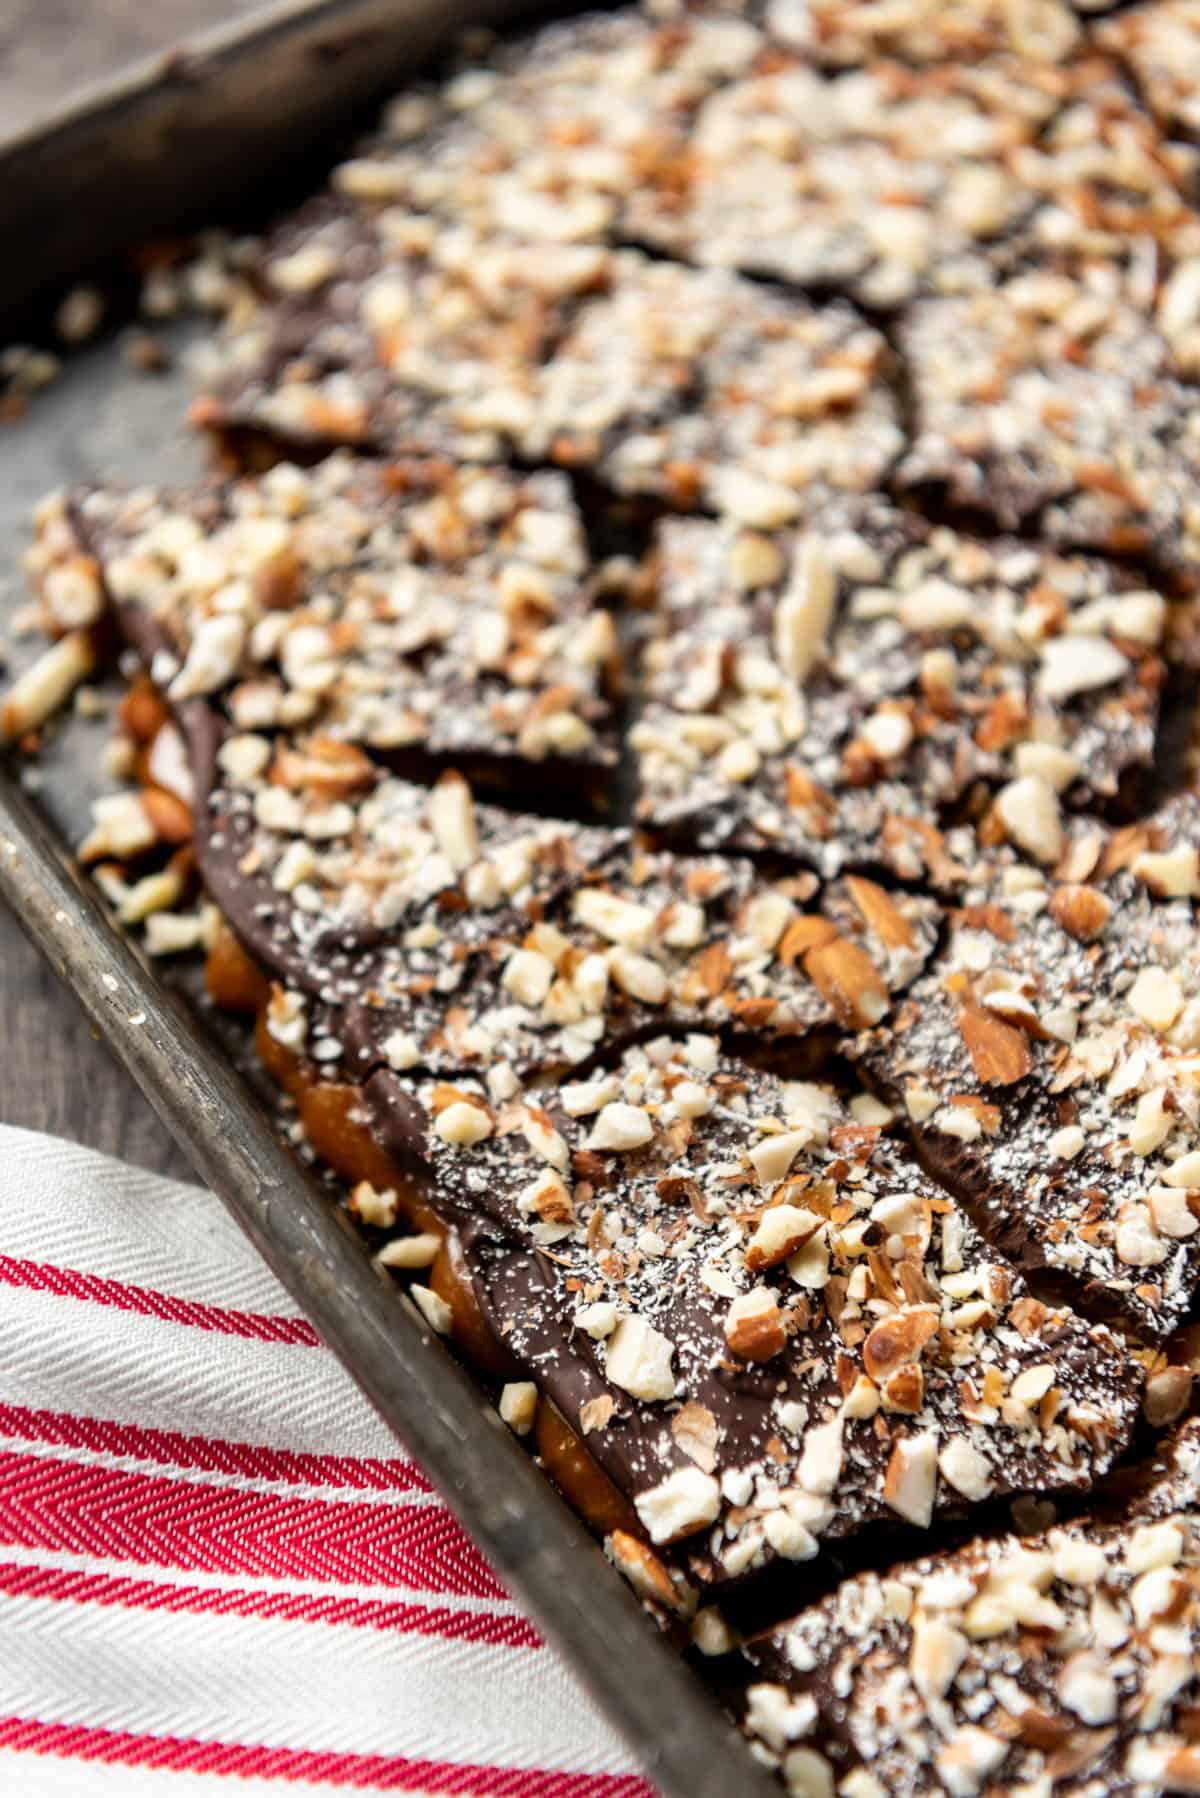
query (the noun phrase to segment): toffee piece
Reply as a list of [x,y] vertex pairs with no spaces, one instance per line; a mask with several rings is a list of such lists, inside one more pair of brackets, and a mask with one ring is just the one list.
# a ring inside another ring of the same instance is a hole
[[972,1798],[985,1791],[1120,1795],[1193,1792],[1200,1784],[1200,1750],[1194,1734],[1200,1660],[1200,1426],[1193,1422],[1178,1434],[1156,1486],[1126,1521],[1114,1524],[1085,1519],[1027,1537],[1004,1536],[846,1581],[830,1598],[746,1646],[757,1677],[746,1689],[742,1724],[760,1759],[780,1769],[791,1793],[879,1798],[898,1792]]
[[1046,66],[1004,57],[916,71],[885,61],[831,76],[812,66],[806,57],[778,53],[705,99],[674,161],[665,160],[629,198],[624,224],[627,236],[700,265],[728,267],[801,285],[852,295],[872,307],[896,308],[920,291],[979,279],[991,244],[1029,217],[1037,198],[1012,168],[1018,149],[1030,144],[1071,88],[1066,74]]
[[[199,417],[223,430],[249,426],[285,443],[367,442],[393,454],[421,447],[467,459],[509,454],[592,474],[619,493],[659,496],[688,508],[700,504],[763,524],[785,522],[804,511],[812,492],[863,490],[879,482],[904,447],[885,339],[846,304],[820,309],[720,270],[699,271],[589,246],[520,246],[446,234],[431,221],[383,214],[397,242],[429,241],[435,260],[458,259],[444,307],[423,263],[392,249],[357,259],[329,251],[330,300],[303,307],[271,301],[233,341]],[[319,229],[332,238],[359,230],[336,213]]]
[[370,782],[374,760],[456,758],[499,775],[516,764],[568,767],[599,784],[616,757],[610,700],[617,674],[617,643],[576,506],[562,476],[428,462],[376,464],[338,455],[308,470],[282,464],[269,472],[184,493],[86,489],[43,509],[32,564],[50,618],[71,629],[100,611],[106,594],[172,705],[203,698],[237,732],[255,738],[240,753],[269,763],[273,733],[304,730],[318,740],[310,750],[327,764],[311,784],[331,801]]
[[1106,838],[1100,830],[1082,825],[1063,843],[1057,867],[1045,876],[1023,863],[980,861],[943,945],[891,1027],[861,1036],[853,1050],[876,1088],[907,1114],[920,1154],[965,1201],[984,1234],[1026,1266],[1159,1343],[1187,1317],[1200,1287],[1200,1161],[1194,1142],[1200,1113],[1200,972],[1195,913],[1200,887],[1198,802],[1185,797],[1150,822]]
[[495,1068],[486,1085],[373,1076],[364,1091],[388,1151],[427,1172],[433,1202],[457,1231],[480,1304],[499,1340],[559,1409],[610,1478],[629,1496],[653,1545],[681,1544],[680,1562],[693,1582],[738,1580],[772,1558],[811,1559],[821,1537],[845,1537],[881,1517],[926,1527],[942,1511],[1025,1488],[1086,1487],[1119,1451],[1136,1414],[1140,1376],[1133,1362],[1120,1363],[1109,1331],[1033,1300],[1012,1268],[994,1259],[958,1208],[880,1128],[880,1109],[865,1095],[847,1106],[829,1086],[784,1081],[722,1056],[715,1038],[694,1034],[681,1043],[656,1038],[582,1080],[558,1088],[522,1087]]
[[[209,891],[261,964],[283,987],[277,1001],[285,1041],[357,1075],[380,1063],[455,1072],[506,1062],[520,1070],[566,1068],[588,1060],[617,1040],[667,1024],[794,1039],[877,1022],[931,954],[940,914],[933,900],[886,893],[868,880],[848,880],[820,893],[811,875],[765,882],[749,862],[645,852],[625,834],[476,805],[464,781],[448,775],[432,791],[391,779],[328,803],[323,759],[290,746],[272,762],[219,782],[202,817],[197,844]],[[232,738],[218,756],[230,770],[243,763],[244,739]]]
[[1130,278],[1108,263],[1077,271],[1055,267],[1034,268],[971,294],[917,301],[899,330],[901,346],[910,373],[914,403],[914,437],[897,475],[902,488],[934,492],[968,513],[984,514],[1006,529],[1023,525],[1046,542],[1142,555],[1168,574],[1194,586],[1200,563],[1200,539],[1193,496],[1200,462],[1194,383],[1200,364],[1200,309],[1183,284],[1187,262],[1155,293],[1129,298]]
[[934,528],[875,501],[855,511],[833,509],[798,534],[768,534],[700,521],[666,521],[658,531],[659,614],[644,656],[644,704],[629,739],[638,755],[640,820],[699,846],[777,851],[828,872],[846,865],[881,865],[946,886],[964,877],[945,842],[944,826],[973,793],[1036,771],[1050,778],[1046,804],[1105,804],[1129,790],[1152,763],[1163,669],[1156,653],[1168,609],[1163,597],[1113,565],[1008,539],[985,541]]

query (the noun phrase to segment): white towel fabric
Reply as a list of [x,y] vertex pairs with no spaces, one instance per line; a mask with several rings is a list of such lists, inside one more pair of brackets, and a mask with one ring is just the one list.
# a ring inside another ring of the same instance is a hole
[[19,1798],[207,1798],[343,1790],[529,1798],[653,1798],[626,1751],[508,1597],[478,1553],[210,1194],[135,1170],[70,1144],[0,1125],[0,1792]]

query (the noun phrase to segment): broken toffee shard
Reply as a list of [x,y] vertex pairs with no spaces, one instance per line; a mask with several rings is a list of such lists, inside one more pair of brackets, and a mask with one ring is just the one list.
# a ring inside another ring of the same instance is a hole
[[[1168,611],[1165,599],[1122,568],[1013,539],[980,540],[871,501],[833,505],[798,532],[765,533],[727,522],[668,519],[657,530],[660,618],[643,654],[645,701],[630,736],[639,762],[638,818],[676,839],[708,848],[772,851],[821,869],[879,866],[950,889],[967,877],[945,836],[955,812],[1015,780],[1035,778],[1055,842],[1061,805],[1108,805],[1135,788],[1152,763],[1164,669],[1157,653]],[[1025,847],[1045,860],[1047,847],[1030,839]]]
[[939,913],[934,901],[889,893],[867,880],[850,878],[821,891],[811,875],[764,882],[752,864],[739,858],[677,856],[643,850],[626,832],[554,821],[475,804],[465,781],[446,775],[432,790],[390,778],[341,799],[337,835],[326,831],[325,762],[299,747],[293,764],[259,768],[244,782],[221,780],[200,817],[197,848],[209,891],[265,971],[279,981],[288,1034],[326,1043],[319,1055],[356,1075],[379,1062],[461,1073],[504,1061],[523,1073],[578,1066],[612,1044],[663,1026],[724,1028],[767,1040],[793,1041],[877,1022],[932,952]]
[[1186,1319],[1200,1284],[1200,1159],[1194,1147],[1200,1095],[1200,973],[1195,908],[1200,892],[1200,805],[1185,795],[1145,822],[1114,833],[1082,823],[1062,842],[1057,868],[1045,874],[1002,853],[981,855],[942,948],[893,1022],[859,1037],[851,1051],[876,1089],[907,1115],[922,1157],[962,1197],[986,1235],[1027,1268],[1158,1343]]
[[1121,1522],[1083,1518],[1032,1536],[1002,1536],[846,1581],[826,1601],[746,1645],[745,1654],[755,1673],[744,1694],[743,1725],[761,1759],[781,1769],[789,1791],[807,1798],[882,1798],[897,1792],[971,1798],[985,1790],[1085,1794],[1193,1793],[1200,1789],[1200,1751],[1195,1728],[1200,1632],[1200,1425],[1192,1421],[1165,1447],[1157,1479]]
[[494,1068],[486,1081],[435,1081],[383,1072],[368,1079],[364,1095],[382,1145],[424,1182],[429,1202],[455,1233],[483,1316],[514,1370],[552,1400],[687,1587],[736,1582],[773,1558],[810,1559],[822,1537],[843,1538],[884,1517],[926,1527],[935,1515],[993,1495],[1089,1485],[1120,1451],[1136,1416],[1142,1376],[1104,1327],[1035,1301],[1012,1268],[992,1255],[955,1203],[923,1173],[909,1149],[880,1129],[880,1108],[865,1095],[847,1104],[832,1087],[763,1074],[723,1054],[715,1038],[697,1033],[680,1042],[655,1038],[565,1086],[520,1085],[508,1068]]
[[308,470],[290,466],[181,493],[85,488],[42,510],[33,564],[49,615],[70,629],[94,621],[108,599],[170,703],[209,699],[231,731],[245,733],[241,762],[275,732],[302,729],[326,740],[328,797],[361,786],[372,770],[364,751],[380,760],[452,758],[487,771],[525,762],[601,784],[617,758],[610,701],[619,676],[616,636],[573,499],[563,477],[421,460],[381,464],[337,455]]

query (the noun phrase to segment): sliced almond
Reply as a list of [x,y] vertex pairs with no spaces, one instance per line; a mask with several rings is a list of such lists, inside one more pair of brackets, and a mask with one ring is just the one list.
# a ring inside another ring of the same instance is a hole
[[841,1023],[858,1028],[868,1028],[880,1022],[888,1007],[888,987],[864,950],[847,939],[836,937],[831,942],[808,951],[803,960],[804,970]]
[[837,929],[830,920],[823,917],[806,915],[794,919],[785,931],[777,947],[777,958],[786,966],[792,966],[799,958],[810,950],[824,946],[834,941],[837,936]]
[[708,1408],[694,1400],[682,1406],[672,1419],[671,1431],[676,1444],[704,1472],[711,1473],[715,1467],[718,1430],[716,1419]]
[[911,925],[886,891],[876,883],[859,876],[847,876],[845,884],[853,901],[868,925],[890,949],[911,949],[915,947],[915,936]]
[[1032,1059],[1026,1035],[1004,1021],[993,1010],[968,1002],[959,1012],[958,1025],[969,1052],[976,1076],[985,1085],[1009,1085],[1026,1076],[1032,1068]]

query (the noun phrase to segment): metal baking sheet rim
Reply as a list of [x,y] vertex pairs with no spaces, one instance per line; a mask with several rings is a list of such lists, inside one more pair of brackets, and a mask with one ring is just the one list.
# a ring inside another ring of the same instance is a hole
[[[666,1798],[755,1798],[776,1790],[686,1666],[656,1633],[619,1575],[402,1292],[376,1273],[351,1226],[331,1207],[321,1182],[292,1155],[247,1086],[114,925],[51,828],[23,791],[12,763],[0,761],[0,894],[212,1188],[392,1430],[420,1462],[499,1575],[569,1662]],[[459,0],[433,8],[424,0],[290,0],[71,102],[40,130],[0,145],[0,250],[7,270],[24,270],[6,306],[81,272],[106,248],[127,247],[139,232],[192,221],[196,205],[219,204],[247,157],[238,111],[288,92],[286,136],[318,138],[360,114],[456,27],[540,10],[508,0]],[[282,137],[257,119],[250,136],[274,173]],[[46,213],[68,201],[90,207],[90,219],[60,230]],[[170,181],[174,158],[199,143],[186,191]],[[149,172],[144,198],[129,203],[131,172]]]

